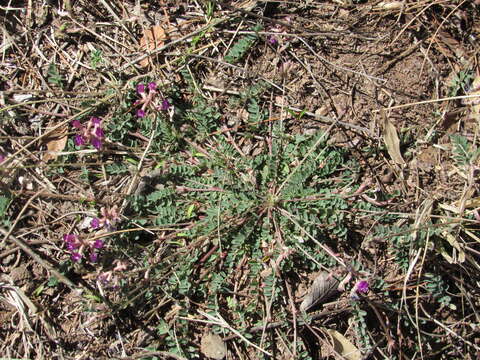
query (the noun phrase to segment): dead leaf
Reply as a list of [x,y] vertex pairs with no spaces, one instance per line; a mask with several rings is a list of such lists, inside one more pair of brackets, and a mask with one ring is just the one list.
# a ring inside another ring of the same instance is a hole
[[[143,51],[149,52],[163,46],[166,36],[164,29],[160,25],[156,25],[144,31],[144,36],[140,40],[140,49]],[[151,64],[153,60],[151,56],[140,61],[140,65],[143,67],[147,67]]]
[[312,308],[325,302],[333,295],[337,292],[339,292],[338,289],[340,282],[332,273],[323,272],[318,276],[316,277],[310,288],[309,292],[305,298],[302,302],[300,306],[300,311],[307,311]]
[[47,150],[43,157],[43,161],[55,160],[58,156],[58,152],[63,151],[66,145],[68,137],[67,134],[68,130],[66,126],[57,129],[43,141],[46,142]]
[[404,2],[400,1],[396,1],[386,2],[383,1],[374,6],[373,10],[384,11],[388,11],[397,10],[401,9],[404,5]]
[[212,333],[207,333],[202,336],[201,343],[201,351],[206,357],[217,360],[221,360],[225,357],[227,353],[227,349],[224,342],[220,336]]
[[393,124],[387,117],[385,113],[383,113],[383,136],[385,144],[386,144],[387,150],[393,161],[398,164],[406,164],[401,154],[400,149],[400,143],[396,128]]
[[342,356],[342,358],[349,360],[360,360],[362,357],[360,350],[354,345],[342,334],[335,330],[324,328],[324,329],[328,334],[331,338],[333,343],[332,345],[335,351]]

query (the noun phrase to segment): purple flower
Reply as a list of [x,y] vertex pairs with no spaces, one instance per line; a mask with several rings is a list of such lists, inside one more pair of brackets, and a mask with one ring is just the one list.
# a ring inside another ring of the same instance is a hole
[[92,137],[91,142],[91,144],[98,150],[100,150],[102,146],[102,143],[100,139],[95,137]]
[[91,252],[89,257],[91,262],[93,263],[97,262],[98,258],[98,254],[94,252]]
[[76,250],[79,246],[77,243],[73,242],[67,242],[67,250],[70,251]]
[[66,242],[66,246],[69,251],[72,251],[80,247],[80,243],[76,235],[72,234],[66,234],[63,236],[63,240]]
[[137,84],[137,88],[136,89],[138,94],[141,94],[145,92],[145,85],[143,84]]
[[157,87],[157,84],[154,82],[150,82],[148,85],[148,89],[151,91],[155,91]]
[[95,229],[99,228],[100,224],[99,219],[97,218],[93,218],[90,223],[90,226],[94,229]]
[[4,161],[5,160],[5,156],[1,154],[0,155],[0,163]]
[[274,37],[276,36],[271,35],[270,34],[267,38],[268,43],[273,46],[274,44],[275,46],[278,42],[278,40]]
[[76,235],[72,234],[66,234],[63,236],[63,240],[68,243],[68,242],[72,242],[76,241]]
[[73,120],[72,122],[72,126],[78,129],[81,129],[82,127],[81,123],[77,120]]
[[161,110],[163,111],[167,111],[169,109],[170,105],[169,101],[167,99],[163,99],[161,105]]
[[83,136],[81,135],[76,135],[74,139],[74,141],[75,145],[80,146],[81,146],[85,144],[85,140]]
[[73,252],[71,255],[71,260],[74,262],[79,262],[81,260],[82,256],[81,254],[77,252]]
[[93,243],[93,248],[98,249],[99,249],[103,248],[104,244],[102,240],[98,239]]
[[136,113],[137,117],[141,118],[145,117],[146,114],[144,110],[142,109],[138,109]]
[[369,291],[369,284],[367,281],[363,280],[362,280],[358,282],[357,283],[355,286],[356,292],[365,294],[366,293]]
[[98,127],[95,132],[95,135],[99,138],[104,138],[104,132],[102,128]]
[[101,119],[95,117],[91,117],[86,126],[82,124],[77,120],[72,121],[72,126],[76,128],[78,132],[74,139],[74,143],[78,146],[85,145],[87,143],[91,143],[98,151],[102,146],[102,140],[104,137],[104,130],[100,127]]
[[100,125],[101,120],[99,118],[95,117],[91,117],[91,119],[90,120],[93,125]]

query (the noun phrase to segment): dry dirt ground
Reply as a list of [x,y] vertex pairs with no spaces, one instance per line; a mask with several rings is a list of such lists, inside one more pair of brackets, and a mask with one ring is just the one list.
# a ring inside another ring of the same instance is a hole
[[[480,355],[479,303],[480,243],[475,223],[479,201],[477,148],[479,109],[475,99],[480,83],[478,59],[480,6],[477,1],[393,1],[317,0],[232,2],[208,1],[32,0],[0,2],[2,24],[0,136],[1,211],[0,284],[0,355],[9,358],[40,359],[152,359],[209,358],[201,343],[208,326],[200,322],[193,324],[182,344],[183,354],[175,353],[175,338],[158,329],[160,318],[171,327],[179,313],[176,302],[167,293],[141,307],[127,305],[119,300],[135,303],[142,287],[148,288],[148,263],[131,262],[114,287],[102,286],[98,276],[115,275],[122,263],[104,262],[72,265],[62,236],[76,229],[90,209],[118,205],[120,216],[129,217],[125,198],[137,191],[138,181],[134,175],[108,173],[105,166],[129,157],[141,160],[140,175],[146,175],[157,163],[154,156],[144,156],[150,146],[149,134],[137,128],[126,129],[136,145],[115,141],[106,130],[102,158],[87,158],[96,149],[86,148],[80,161],[71,154],[81,151],[67,146],[76,134],[71,121],[95,109],[104,122],[112,122],[119,107],[132,108],[135,84],[148,79],[175,90],[171,102],[190,101],[184,72],[193,77],[194,89],[220,110],[218,130],[238,146],[241,153],[250,155],[269,146],[261,136],[242,138],[243,126],[249,115],[246,108],[228,101],[231,95],[241,93],[259,83],[271,84],[260,96],[259,106],[269,115],[266,123],[284,122],[287,133],[309,135],[321,129],[330,131],[329,143],[349,152],[361,170],[353,181],[362,199],[387,213],[400,214],[388,236],[381,238],[372,232],[378,224],[374,213],[357,213],[355,236],[362,239],[357,246],[339,243],[333,251],[360,262],[397,297],[396,310],[388,307],[384,293],[371,291],[363,302],[368,312],[367,335],[375,341],[366,352],[355,328],[339,318],[352,311],[349,305],[337,305],[308,326],[300,324],[270,329],[263,344],[273,358],[307,358],[291,348],[301,338],[309,358],[366,359],[452,358],[479,359]],[[421,227],[428,223],[436,229],[435,236],[420,247],[405,249],[406,269],[398,265],[391,250],[399,244],[388,240],[405,225]],[[269,358],[228,330],[223,336],[229,359]],[[426,291],[426,272],[442,276],[449,288],[436,289],[453,300],[441,308]],[[335,327],[361,355],[345,355],[321,326]],[[224,58],[237,42],[251,34],[257,36],[244,55],[234,62]],[[173,231],[160,229],[141,241],[161,244]],[[457,159],[459,150],[452,142],[452,134],[466,140],[464,162]],[[410,304],[411,333],[397,314],[404,311],[405,302]],[[161,263],[163,259],[159,244],[151,261]],[[298,286],[283,276],[285,282],[300,299]],[[285,319],[293,320],[289,301],[284,304]],[[200,152],[212,144],[207,139],[195,148]],[[86,182],[85,167],[96,177]],[[424,337],[423,331],[439,342],[438,346]],[[130,285],[122,294],[115,286]],[[315,276],[303,274],[305,282]],[[195,311],[184,318],[200,316]],[[191,300],[200,309],[207,309]]]

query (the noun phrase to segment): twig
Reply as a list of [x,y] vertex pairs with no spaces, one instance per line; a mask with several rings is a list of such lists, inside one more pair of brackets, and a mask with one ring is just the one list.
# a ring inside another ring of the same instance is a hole
[[78,196],[74,195],[57,194],[49,192],[43,191],[35,193],[34,191],[26,190],[21,190],[17,191],[12,191],[13,194],[17,196],[22,195],[28,195],[37,194],[38,197],[65,200],[69,201],[73,201],[84,202],[82,201],[91,202],[95,202],[103,204],[109,204],[109,202],[105,200],[101,199],[97,199],[93,197]]
[[130,356],[126,357],[114,358],[112,359],[125,360],[132,360],[144,358],[147,358],[155,356],[161,356],[167,358],[171,358],[177,360],[187,360],[187,359],[179,355],[170,352],[162,351],[146,351],[148,352],[144,352]]
[[478,351],[480,351],[480,347],[471,342],[467,340],[463,337],[459,335],[442,323],[434,318],[427,312],[425,310],[421,303],[419,305],[426,316],[432,321],[436,324],[438,325],[448,333],[458,338],[466,344],[474,348]]
[[[264,324],[252,327],[248,329],[244,331],[251,334],[261,331],[265,329],[268,330],[280,327],[289,325],[289,321],[278,321],[266,324]],[[327,310],[319,312],[314,313],[308,317],[312,320],[317,320],[323,318],[327,316],[337,314],[346,311],[350,310],[350,307],[346,307],[346,308],[334,310]],[[239,336],[234,335],[227,336],[222,340],[227,341],[234,339]],[[304,320],[300,320],[296,322],[298,326],[305,326],[306,322]]]
[[131,66],[135,64],[148,57],[155,55],[172,46],[178,43],[182,42],[215,26],[226,20],[226,18],[222,18],[215,22],[207,25],[197,30],[182,37],[172,41],[152,51],[144,53],[144,54],[137,58],[122,66],[118,70],[118,72],[122,72]]
[[47,137],[58,129],[69,123],[73,120],[91,111],[91,109],[96,107],[98,103],[102,103],[107,101],[115,97],[117,95],[113,94],[112,95],[108,95],[105,99],[101,100],[96,104],[90,107],[85,109],[63,121],[53,127],[41,135],[29,142],[25,145],[20,147],[16,152],[9,156],[2,162],[2,166],[13,160],[15,157],[24,151],[27,151],[27,148],[34,144],[38,141],[42,139]]
[[298,36],[294,36],[296,38],[302,42],[311,52],[311,53],[321,61],[330,65],[340,70],[350,72],[367,78],[373,80],[381,81],[381,82],[385,83],[386,81],[385,79],[369,75],[338,65],[331,62],[319,55],[318,52],[314,51],[311,47],[305,40]]
[[416,105],[420,105],[446,101],[463,99],[472,98],[479,98],[480,96],[480,95],[476,94],[472,94],[474,95],[468,95],[449,97],[437,99],[427,100],[418,102],[403,104],[395,106],[378,109],[373,110],[373,112],[379,112],[387,110],[389,111],[391,110],[403,108],[412,106]]
[[268,356],[272,356],[270,353],[251,342],[247,339],[238,331],[229,325],[221,316],[222,315],[217,314],[217,318],[211,315],[200,310],[198,310],[199,313],[215,324],[226,328],[235,334],[243,340],[243,341],[252,346],[263,353]]

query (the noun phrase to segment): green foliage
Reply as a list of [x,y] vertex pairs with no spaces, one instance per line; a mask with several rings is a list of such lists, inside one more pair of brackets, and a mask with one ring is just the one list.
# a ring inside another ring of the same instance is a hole
[[[278,138],[271,154],[266,151],[258,155],[241,157],[236,150],[222,135],[209,137],[209,141],[215,144],[208,156],[198,158],[199,162],[196,166],[182,164],[183,154],[171,155],[167,162],[166,171],[155,180],[162,186],[132,202],[133,213],[141,217],[152,216],[156,225],[181,223],[187,221],[188,210],[193,203],[197,204],[195,226],[186,232],[186,241],[202,238],[215,240],[226,255],[222,268],[218,269],[219,255],[213,254],[203,265],[204,270],[212,274],[202,281],[200,285],[193,286],[195,275],[194,268],[199,259],[192,253],[179,255],[173,275],[168,278],[170,293],[179,300],[186,296],[213,297],[233,291],[229,280],[238,271],[237,266],[244,259],[248,259],[245,265],[250,285],[260,289],[262,294],[277,307],[280,288],[274,272],[262,279],[260,274],[264,267],[264,253],[261,247],[275,242],[275,223],[280,228],[286,245],[294,248],[300,237],[303,242],[302,246],[320,263],[330,266],[334,263],[305,233],[323,243],[330,243],[345,238],[347,231],[347,219],[342,211],[349,206],[341,197],[332,192],[342,184],[339,168],[344,162],[344,150],[327,145],[326,141],[320,141],[321,133],[310,136],[286,136],[278,129]],[[312,266],[312,261],[305,261],[303,255],[297,254],[280,264],[284,270],[308,268]],[[243,303],[237,307],[242,321],[258,319],[258,305]],[[287,212],[295,221],[283,215],[282,211]],[[329,179],[336,173],[336,182]],[[277,251],[271,258],[281,255]],[[179,188],[190,190],[178,192]],[[304,158],[302,165],[297,164]],[[273,221],[268,215],[270,211]]]
[[[129,291],[135,295],[130,307],[153,306],[160,296],[166,296],[181,308],[180,316],[191,315],[193,304],[208,304],[208,309],[220,313],[238,330],[264,321],[264,305],[276,319],[285,319],[283,285],[271,263],[281,258],[277,265],[282,273],[308,273],[318,269],[318,263],[329,268],[337,264],[335,260],[323,250],[321,244],[336,250],[339,243],[345,244],[353,222],[350,209],[376,210],[372,205],[361,201],[350,202],[346,196],[351,190],[352,179],[356,176],[358,166],[346,149],[330,145],[325,134],[319,131],[313,134],[289,134],[282,123],[262,124],[268,116],[261,99],[269,85],[261,80],[227,101],[228,106],[247,110],[250,117],[240,133],[233,131],[227,135],[219,131],[224,113],[217,103],[199,96],[190,71],[184,70],[182,74],[193,96],[189,102],[179,104],[172,120],[151,114],[139,120],[132,115],[130,93],[122,106],[116,113],[110,127],[109,138],[126,146],[138,147],[140,143],[131,133],[138,131],[148,137],[153,134],[154,141],[150,149],[152,158],[162,166],[143,193],[129,198],[129,221],[123,224],[127,227],[161,227],[179,230],[162,243],[162,254],[159,262],[150,262],[158,250],[158,245],[145,240],[145,234],[122,234],[111,249],[117,258],[127,256],[148,268],[150,280],[155,286],[133,286]],[[194,354],[198,352],[188,343],[190,323],[178,321],[174,330],[166,323],[159,324],[158,331],[165,340],[164,347],[175,353]],[[109,174],[128,174],[128,165],[115,163],[105,166]],[[398,241],[394,251],[408,260],[408,245]],[[240,274],[242,290],[249,294],[240,300],[236,294]],[[239,147],[257,145],[256,152],[241,151]],[[132,274],[126,289],[137,281]],[[383,218],[391,220],[392,215],[384,214]],[[257,141],[260,135],[269,141]],[[301,358],[309,358],[303,349]],[[242,334],[250,339],[257,335]],[[308,258],[301,252],[297,248],[309,254]],[[365,316],[359,311],[359,319]]]
[[[255,44],[258,39],[258,33],[249,34],[240,38],[240,39],[235,42],[229,50],[224,59],[228,63],[232,64],[237,62],[244,58],[247,53]],[[253,31],[258,32],[263,28],[259,25],[254,27]]]
[[92,51],[90,55],[90,61],[92,68],[96,69],[97,67],[103,63],[102,51],[100,50],[96,50],[96,49]]
[[0,225],[8,227],[10,223],[9,217],[7,215],[7,211],[12,201],[12,197],[10,193],[3,191],[4,192],[0,192]]
[[480,153],[480,149],[474,150],[468,142],[466,138],[460,135],[455,134],[450,136],[453,146],[453,158],[457,164],[457,166],[462,166],[472,164],[477,158]]
[[473,80],[473,75],[471,71],[463,71],[463,70],[456,74],[450,85],[449,96],[456,96],[461,95],[467,93],[467,89],[470,85]]
[[352,314],[355,321],[354,322],[355,329],[358,341],[362,346],[361,348],[362,352],[366,353],[372,348],[372,344],[369,335],[367,331],[368,327],[366,322],[367,312],[361,308],[359,303],[356,301],[352,301]]
[[394,256],[396,261],[405,272],[408,268],[410,259],[410,251],[414,245],[415,249],[419,244],[413,241],[412,235],[412,230],[409,225],[399,226],[378,225],[374,231],[374,237],[387,240],[389,244],[389,250]]
[[216,129],[218,125],[221,115],[219,111],[211,104],[201,97],[197,97],[194,99],[193,108],[186,111],[185,115],[186,119],[190,121],[197,131],[197,136],[201,138],[205,137]]
[[127,173],[131,172],[130,171],[127,163],[113,163],[105,165],[106,172],[112,175],[119,175]]
[[425,277],[427,281],[425,285],[425,288],[430,295],[434,298],[440,303],[442,307],[445,306],[449,306],[455,309],[455,306],[450,302],[452,301],[451,297],[447,295],[448,286],[440,275],[436,275],[432,273],[425,273]]
[[48,82],[61,88],[63,87],[63,79],[58,70],[56,65],[54,63],[50,63],[48,69],[47,74],[47,78]]

